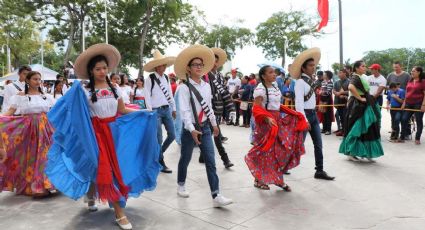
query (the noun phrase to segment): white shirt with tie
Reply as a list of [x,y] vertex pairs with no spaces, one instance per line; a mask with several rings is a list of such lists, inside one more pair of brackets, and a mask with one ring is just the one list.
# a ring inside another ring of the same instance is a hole
[[[2,113],[4,113],[8,111],[10,107],[11,99],[15,94],[16,96],[19,92],[23,92],[25,89],[25,81],[23,82],[19,82],[21,81],[17,80],[5,86],[4,93],[4,98],[2,108]],[[15,87],[17,86],[22,90],[20,91]]]
[[146,104],[148,104],[152,106],[152,108],[157,108],[163,106],[168,105],[171,107],[172,111],[176,111],[176,107],[171,88],[171,84],[170,84],[169,80],[166,79],[164,74],[160,77],[159,74],[155,72],[155,75],[159,80],[163,86],[165,86],[170,96],[171,100],[171,104],[169,104],[169,103],[163,92],[158,84],[154,81],[154,86],[152,90],[152,94],[151,95],[152,82],[150,77],[149,76],[145,78],[145,83],[144,87],[146,91],[145,96],[145,100]]
[[[181,115],[184,126],[185,129],[191,132],[195,129],[194,125],[195,121],[192,110],[190,99],[189,89],[186,84],[179,85],[179,111]],[[212,112],[212,98],[211,89],[209,84],[202,80],[201,79],[200,85],[191,79],[189,81],[199,92],[208,106]],[[194,94],[192,92],[192,95],[196,109],[196,113],[199,118],[199,114],[203,111],[201,105]],[[212,113],[210,117],[210,121],[213,126],[217,126],[215,115]],[[208,119],[205,113],[202,118],[203,119],[198,122],[202,123]]]
[[[309,93],[311,86],[301,78],[300,78],[295,81],[295,85],[294,89],[295,93],[295,105],[296,111],[300,112],[301,113],[306,117],[304,109],[315,109],[316,105],[316,97],[314,92],[309,99],[310,100],[304,101],[304,96],[305,96]],[[311,78],[311,77],[303,73],[302,72],[302,76],[307,76],[305,77]]]

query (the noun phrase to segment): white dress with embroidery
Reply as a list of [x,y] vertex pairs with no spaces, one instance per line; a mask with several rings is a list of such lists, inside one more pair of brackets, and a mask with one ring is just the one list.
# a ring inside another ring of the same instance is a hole
[[117,100],[114,96],[112,89],[108,87],[109,88],[95,89],[97,98],[97,101],[93,103],[91,100],[91,93],[89,89],[85,88],[86,93],[89,103],[90,109],[90,113],[91,117],[107,118],[116,116],[118,109],[118,99],[120,99],[122,99],[121,91],[120,90],[116,90],[117,96],[118,94],[118,98]]

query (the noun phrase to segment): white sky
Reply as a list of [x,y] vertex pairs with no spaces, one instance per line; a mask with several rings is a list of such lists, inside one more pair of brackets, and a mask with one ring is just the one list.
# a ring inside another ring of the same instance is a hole
[[[390,48],[415,47],[424,47],[425,33],[423,26],[423,11],[425,7],[425,0],[342,0],[343,10],[344,56],[344,60],[349,58],[353,61],[362,58],[365,52],[371,50],[382,50]],[[317,0],[228,0],[186,0],[205,12],[207,23],[214,24],[232,25],[236,19],[244,20],[241,26],[247,27],[254,31],[258,24],[266,20],[274,13],[279,11],[300,10],[317,17]],[[326,34],[319,38],[308,38],[303,42],[309,47],[318,46],[322,51],[321,65],[326,69],[330,68],[332,63],[339,62],[338,15],[338,0],[330,0],[330,20],[327,26],[323,30]],[[280,64],[280,60],[266,60],[261,49],[254,46],[249,46],[237,51],[231,64],[233,68],[237,67],[245,74],[258,71],[257,65],[266,61],[273,61]],[[177,55],[182,48],[172,44],[166,51],[166,55]]]

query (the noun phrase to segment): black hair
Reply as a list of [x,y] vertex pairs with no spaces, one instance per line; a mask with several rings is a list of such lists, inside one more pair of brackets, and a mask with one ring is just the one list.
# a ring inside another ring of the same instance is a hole
[[143,82],[143,88],[144,86],[144,82],[145,84],[144,79],[142,75],[141,77],[139,77],[135,80],[136,86],[134,88],[134,95],[133,93],[134,97],[135,97],[137,89],[138,89],[137,82],[137,81],[141,80],[139,81]]
[[316,75],[317,73],[317,76],[323,76],[324,74],[324,72],[322,71],[317,71]]
[[[339,71],[344,73],[346,76],[346,78],[349,74],[347,70],[345,69],[340,69]],[[351,66],[350,67],[351,69]]]
[[394,61],[393,64],[400,65],[401,67],[401,62],[399,61]]
[[312,58],[307,59],[302,65],[302,68],[306,68],[308,63],[312,61],[314,62],[314,59]]
[[355,62],[354,61],[353,68],[353,72],[357,73],[356,72],[356,70],[365,62],[363,60],[359,60]]
[[127,77],[128,80],[128,78],[129,77],[124,74],[119,74],[120,78],[120,86],[124,86],[125,84],[124,78]]
[[62,75],[60,74],[57,74],[56,77],[56,79],[58,79],[65,76]]
[[266,86],[265,81],[263,77],[263,75],[265,75],[266,70],[271,67],[270,65],[266,65],[262,67],[261,67],[259,71],[259,76],[260,80],[264,87],[266,92],[266,102],[265,109],[267,110],[269,102],[269,100],[268,87]]
[[[418,73],[419,71],[419,82],[422,82],[423,79],[425,79],[425,74],[423,68],[420,66],[414,66],[413,69],[415,69]],[[413,77],[411,77],[410,80],[411,83],[413,81]]]
[[[32,76],[36,75],[40,75],[41,76],[40,72],[35,71],[31,71],[27,74],[26,79],[26,81],[28,81],[30,80]],[[24,91],[25,95],[28,95],[29,87],[29,83],[27,82],[25,83],[25,87]],[[38,85],[38,90],[39,92],[42,96],[45,101],[46,99],[46,97],[45,97],[43,92],[40,85],[39,87]],[[29,101],[31,101],[31,97],[28,96]]]
[[324,72],[329,80],[332,80],[333,76],[333,73],[331,71],[327,70],[328,71],[324,71]]
[[189,66],[191,65],[193,61],[197,59],[202,61],[203,64],[203,59],[199,57],[194,57],[196,58],[193,58],[189,61],[187,66],[191,67]]
[[389,84],[389,87],[390,89],[398,87],[396,86],[398,85],[394,82],[393,82]]
[[219,56],[216,54],[214,54],[215,58],[219,60]]
[[[53,93],[53,97],[56,98],[55,95],[56,97],[56,86],[60,84],[61,83],[63,82],[59,80],[56,80],[54,84]],[[61,90],[60,94],[63,96],[63,91]]]
[[[91,101],[94,102],[92,103],[97,102],[97,98],[95,88],[95,82],[93,72],[92,72],[96,64],[103,61],[108,65],[108,62],[106,57],[102,55],[98,55],[92,58],[91,58],[87,65],[87,71],[89,78],[88,88],[90,89],[91,95]],[[108,85],[111,89],[114,95],[115,99],[118,99],[118,96],[115,88],[108,77],[106,77],[106,81]]]
[[31,67],[27,66],[28,65],[24,65],[20,67],[18,71],[18,74],[20,74],[24,71],[26,70],[27,71],[32,71]]
[[[353,69],[351,65],[345,65],[344,68],[345,70],[349,70],[351,73],[353,70]],[[348,73],[347,74],[348,76]]]

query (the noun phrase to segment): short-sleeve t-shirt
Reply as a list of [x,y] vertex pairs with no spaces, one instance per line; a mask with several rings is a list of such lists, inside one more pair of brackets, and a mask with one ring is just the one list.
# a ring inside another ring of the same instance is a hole
[[114,96],[112,89],[108,87],[108,88],[99,89],[95,89],[96,94],[97,98],[97,101],[93,103],[91,100],[91,92],[87,89],[85,87],[86,94],[89,102],[90,112],[91,117],[107,118],[116,116],[118,109],[118,99],[123,99],[122,98],[121,90],[116,90],[117,96],[118,94],[118,98],[117,100]]
[[[375,95],[378,91],[379,87],[386,87],[387,83],[387,80],[381,75],[377,77],[373,76],[375,75],[371,75],[367,77],[368,82],[370,87],[370,92],[369,90],[370,95]],[[381,94],[382,95],[383,91]]]
[[400,88],[406,90],[406,88],[407,84],[410,79],[411,78],[409,74],[405,72],[401,73],[401,75],[397,75],[393,72],[394,73],[390,73],[387,77],[387,85],[391,84],[392,83],[398,83],[400,84]]
[[235,78],[230,78],[227,83],[228,89],[229,89],[229,93],[232,94],[234,93],[237,86],[241,87],[241,80],[237,77]]
[[[281,102],[282,95],[276,83],[273,83],[273,86],[269,88],[268,89],[269,101],[266,109],[268,110],[279,111]],[[263,99],[262,104],[265,108],[266,107],[267,99],[265,86],[261,83],[255,88],[253,95],[254,99],[261,96]]]
[[406,101],[405,99],[406,104],[418,104],[422,103],[424,98],[425,84],[425,80],[420,81],[422,82],[416,81],[409,81],[406,88]]
[[48,94],[42,94],[38,95],[15,95],[11,97],[11,98],[10,108],[15,108],[16,110],[15,114],[22,114],[20,115],[29,114],[44,113],[48,112],[53,105],[54,105],[55,101],[52,95]]

